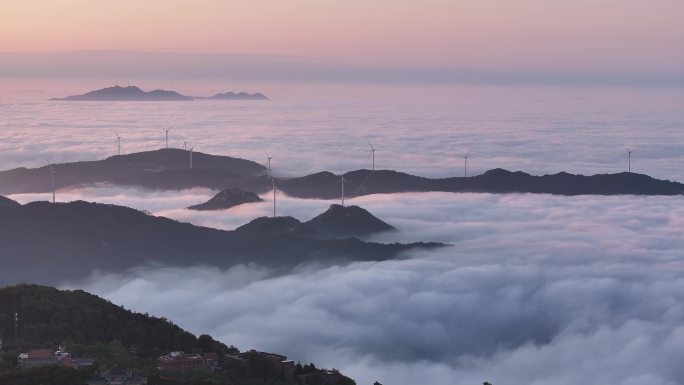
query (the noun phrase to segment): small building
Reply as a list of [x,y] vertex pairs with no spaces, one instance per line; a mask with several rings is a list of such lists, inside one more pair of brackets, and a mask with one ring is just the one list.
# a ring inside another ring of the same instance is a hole
[[21,353],[18,357],[18,365],[23,368],[28,368],[44,366],[53,365],[57,364],[57,358],[50,349],[35,349],[25,353]]
[[86,385],[147,385],[147,378],[135,375],[131,370],[115,367],[102,373],[94,378],[86,381]]
[[62,365],[72,367],[78,369],[93,366],[93,360],[89,358],[74,358],[61,347],[60,349],[53,353],[51,349],[38,349],[32,350],[26,353],[21,353],[18,357],[18,363],[19,367],[26,368],[54,365]]
[[58,363],[61,365],[71,367],[77,369],[92,367],[94,363],[94,360],[90,358],[74,357],[66,356],[59,359]]
[[179,351],[171,352],[167,355],[158,358],[158,369],[162,372],[168,374],[184,374],[190,371],[211,371],[215,365],[215,361],[200,354],[189,354]]

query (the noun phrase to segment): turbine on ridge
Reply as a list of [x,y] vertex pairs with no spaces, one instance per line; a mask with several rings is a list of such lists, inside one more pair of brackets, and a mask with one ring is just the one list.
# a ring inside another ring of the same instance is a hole
[[117,145],[117,155],[121,155],[121,139],[122,139],[118,133],[118,132],[115,131],[116,138],[115,142]]
[[165,131],[165,147],[166,149],[170,148],[168,146],[168,136],[170,129],[170,128],[166,129],[162,129]]
[[372,158],[372,169],[374,172],[375,168],[375,152],[376,150],[370,141],[369,142],[370,150],[369,155],[367,159],[367,161]]
[[471,154],[469,151],[468,151],[464,157],[464,177],[467,177],[467,171],[468,159]]
[[628,172],[631,173],[631,153],[635,150],[630,148],[625,147],[625,151],[627,152],[628,168]]

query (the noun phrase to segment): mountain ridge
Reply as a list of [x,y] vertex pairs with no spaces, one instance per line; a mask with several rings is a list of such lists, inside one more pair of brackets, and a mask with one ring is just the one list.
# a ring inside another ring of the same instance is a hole
[[[580,175],[562,172],[537,176],[520,171],[512,171],[496,168],[479,175],[464,177],[429,178],[392,170],[373,170],[361,169],[345,173],[345,196],[352,197],[384,193],[425,192],[508,193],[524,193],[568,195],[684,195],[684,184],[667,180],[656,179],[644,174],[625,172],[610,174]],[[193,169],[189,168],[190,151],[170,148],[115,156],[100,160],[55,164],[57,188],[74,187],[96,183],[108,183],[114,185],[139,187],[162,190],[178,190],[196,187],[208,188],[220,191],[230,188],[237,188],[260,194],[272,191],[272,183],[265,166],[250,160],[193,152]],[[299,177],[273,178],[278,190],[293,198],[335,199],[340,197],[339,176],[327,171],[323,171]],[[5,195],[21,193],[46,193],[52,191],[49,166],[30,169],[21,167],[0,172],[0,194]]]
[[0,243],[3,251],[0,255],[0,284],[27,281],[52,284],[68,281],[79,281],[88,277],[95,271],[116,273],[143,266],[186,266],[207,265],[224,269],[243,264],[253,264],[270,268],[274,271],[286,272],[302,264],[313,263],[326,265],[345,264],[354,261],[378,261],[396,258],[401,252],[416,248],[445,246],[437,243],[383,244],[363,241],[356,238],[330,238],[316,237],[306,233],[228,231],[198,226],[148,214],[128,207],[80,201],[65,203],[51,203],[42,201],[15,207],[0,207]]

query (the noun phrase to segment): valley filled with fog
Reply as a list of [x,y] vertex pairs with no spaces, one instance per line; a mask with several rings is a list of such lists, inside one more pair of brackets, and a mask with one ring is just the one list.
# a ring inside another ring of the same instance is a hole
[[[360,206],[398,229],[369,238],[381,242],[439,241],[452,246],[431,251],[411,251],[392,261],[357,262],[341,266],[302,265],[288,275],[277,274],[259,265],[246,265],[224,270],[202,264],[188,269],[140,267],[119,275],[99,271],[80,280],[63,282],[61,288],[82,288],[131,309],[165,317],[195,333],[206,333],[241,348],[274,351],[322,366],[335,367],[363,384],[476,384],[488,380],[495,384],[635,384],[670,385],[684,382],[684,287],[682,255],[684,248],[684,196],[558,196],[539,194],[432,193],[375,194],[345,201]],[[165,128],[170,128],[170,146],[182,147],[184,138],[196,145],[195,151],[245,158],[264,163],[266,150],[272,155],[274,175],[297,176],[323,170],[338,172],[370,167],[368,141],[376,147],[376,167],[427,176],[461,176],[464,154],[470,151],[469,175],[497,167],[539,174],[563,171],[587,174],[626,171],[625,147],[633,148],[632,171],[684,182],[681,136],[684,106],[668,97],[676,92],[652,92],[657,96],[645,102],[647,91],[572,89],[484,89],[436,92],[440,100],[430,100],[428,91],[408,100],[394,96],[385,100],[272,100],[267,102],[65,103],[39,101],[0,105],[0,163],[3,169],[57,162],[98,159],[116,154],[115,131],[122,136],[122,153],[163,148]],[[272,212],[271,195],[263,194],[264,202],[242,205],[223,211],[197,212],[184,208],[210,199],[217,191],[197,188],[178,191],[159,191],[99,185],[57,190],[57,201],[83,200],[124,205],[192,224],[229,230]],[[292,198],[278,195],[278,213],[307,221],[339,201]],[[19,194],[8,196],[22,203],[51,198],[46,194]]]

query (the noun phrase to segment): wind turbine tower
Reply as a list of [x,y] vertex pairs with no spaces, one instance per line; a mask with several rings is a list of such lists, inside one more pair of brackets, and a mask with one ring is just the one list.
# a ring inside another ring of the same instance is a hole
[[372,169],[374,172],[375,168],[375,152],[376,150],[370,141],[369,140],[370,151],[368,159],[372,158]]
[[195,147],[194,145],[189,149],[190,155],[190,159],[189,157],[190,162],[189,167],[191,170],[193,167],[193,151]]
[[269,178],[271,175],[271,160],[272,158],[266,151],[265,154],[267,158],[267,167]]
[[271,161],[272,157],[266,152],[265,152],[267,159],[267,166],[268,176],[270,179],[272,183],[273,195],[273,216],[275,219],[276,215],[276,201],[277,189],[275,185],[275,181],[271,173]]
[[165,147],[166,149],[170,148],[168,146],[168,136],[170,129],[169,127],[168,129],[164,129],[165,133]]
[[471,153],[469,151],[464,157],[464,177],[467,177],[467,171],[468,159]]
[[56,171],[51,161],[46,159],[47,160],[51,175],[52,183],[52,202],[55,203],[56,199],[56,188],[55,177]]
[[115,131],[116,138],[115,142],[117,143],[117,155],[121,155],[121,138],[117,131],[116,133]]
[[276,195],[277,189],[275,185],[274,179],[271,177],[272,186],[273,190],[273,216],[275,219],[276,215]]
[[341,183],[341,204],[344,208],[344,196],[345,198],[344,191],[344,184],[346,180],[343,173],[341,173],[340,178],[341,179],[337,182],[340,183]]
[[625,148],[626,151],[628,156],[628,172],[631,173],[631,154],[634,150],[629,148]]
[[52,202],[55,203],[56,201],[56,189],[55,176],[56,172],[52,164],[50,164],[50,169],[52,177]]

